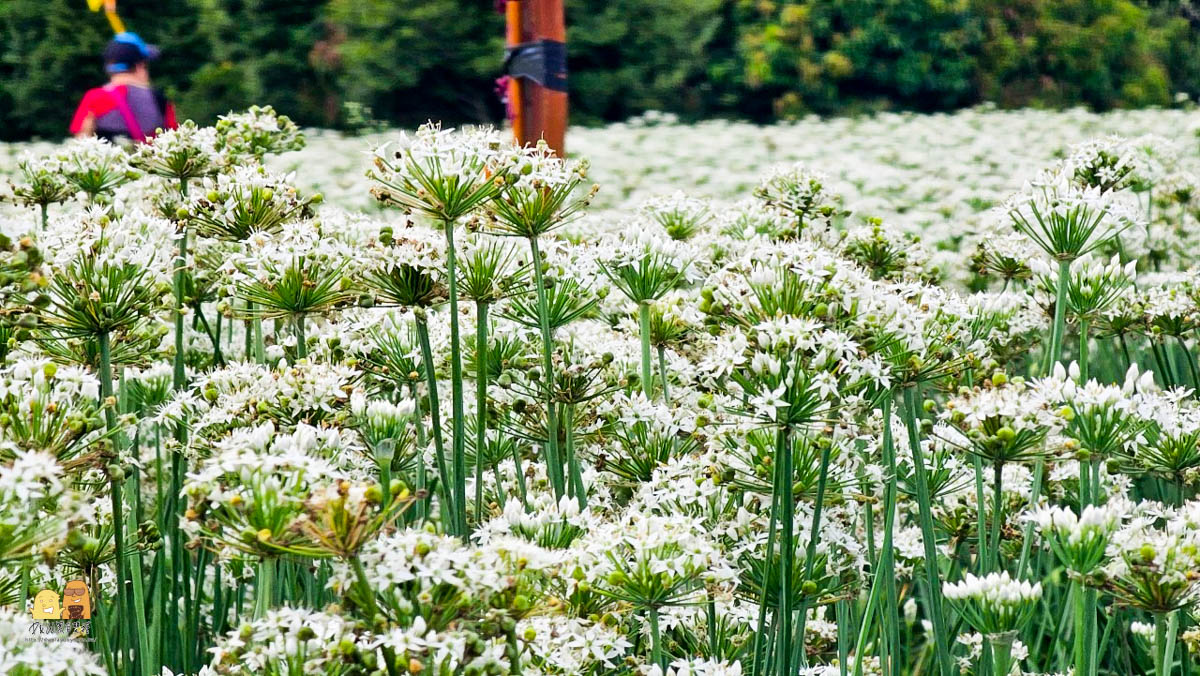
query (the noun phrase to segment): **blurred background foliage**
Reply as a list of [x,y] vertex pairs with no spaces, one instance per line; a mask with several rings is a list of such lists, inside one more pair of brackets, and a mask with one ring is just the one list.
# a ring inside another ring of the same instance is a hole
[[[991,100],[1005,107],[1086,105],[1097,109],[1170,104],[1177,93],[1200,94],[1200,0],[567,0],[573,123],[591,123],[623,119],[647,110],[671,111],[686,119],[727,116],[765,121],[807,114],[857,113],[883,109],[944,110]],[[413,124],[433,117],[451,123],[499,120],[504,113],[494,91],[503,49],[503,19],[490,0],[120,0],[121,13],[129,27],[164,49],[164,58],[152,68],[156,82],[177,100],[181,114],[202,122],[252,103],[269,103],[304,124],[349,129],[384,123]],[[98,56],[110,33],[103,17],[87,12],[85,0],[2,0],[0,12],[0,140],[61,136],[80,94],[103,80]]]

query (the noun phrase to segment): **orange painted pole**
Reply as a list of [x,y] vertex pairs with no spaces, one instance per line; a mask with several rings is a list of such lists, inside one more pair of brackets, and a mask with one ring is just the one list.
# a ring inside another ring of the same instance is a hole
[[[524,145],[523,135],[525,123],[524,119],[523,88],[521,78],[511,77],[508,83],[508,100],[511,111],[513,128],[518,144]],[[522,0],[508,0],[506,7],[506,43],[509,48],[519,45],[522,41]]]
[[546,82],[540,83],[529,78],[513,77],[517,89],[510,89],[510,100],[514,102],[514,130],[518,143],[525,145],[532,144],[543,138],[558,155],[563,156],[568,112],[568,97],[565,84],[566,80],[565,45],[566,41],[565,18],[562,0],[509,0],[506,6],[508,22],[508,43],[510,47],[522,44],[542,44],[547,65]]

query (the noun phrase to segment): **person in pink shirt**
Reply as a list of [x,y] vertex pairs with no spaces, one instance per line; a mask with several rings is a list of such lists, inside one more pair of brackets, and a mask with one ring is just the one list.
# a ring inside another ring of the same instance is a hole
[[159,129],[174,129],[177,125],[174,108],[161,91],[151,86],[148,63],[158,58],[159,50],[155,46],[146,44],[136,33],[125,32],[117,35],[105,48],[103,57],[106,71],[110,79],[108,84],[90,90],[85,94],[76,111],[69,129],[71,134],[78,136],[98,136],[113,142],[129,140],[140,143],[152,139]]

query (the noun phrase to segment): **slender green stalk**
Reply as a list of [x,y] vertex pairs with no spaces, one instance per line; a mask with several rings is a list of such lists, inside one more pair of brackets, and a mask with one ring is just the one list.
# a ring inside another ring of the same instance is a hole
[[[1174,651],[1177,639],[1179,625],[1180,611],[1176,610],[1169,613],[1166,636],[1163,648],[1163,658],[1164,676],[1170,673],[1173,668],[1174,662]],[[1188,660],[1185,654],[1183,661],[1185,664]]]
[[[125,554],[123,492],[122,487],[123,477],[118,466],[118,472],[110,477],[110,495],[115,548],[114,563],[117,584],[114,599],[114,623],[122,623],[128,618],[125,601],[127,576]],[[100,356],[101,405],[103,409],[107,429],[114,434],[113,442],[119,450],[119,436],[114,432],[118,429],[116,417],[115,406],[109,404],[113,399],[113,390],[110,337],[106,330],[97,336]],[[119,655],[124,659],[129,638],[123,632],[117,636]]]
[[661,388],[662,388],[663,400],[666,403],[670,403],[669,387],[665,356],[666,348],[664,345],[658,345],[657,350]]
[[1190,384],[1193,388],[1200,387],[1200,373],[1198,370],[1196,359],[1188,347],[1186,340],[1182,335],[1177,335],[1176,339],[1180,349],[1184,353],[1188,366],[1191,382]]
[[[142,562],[141,553],[137,552],[133,557],[135,563],[130,572],[132,601],[131,608],[134,619],[138,650],[138,658],[143,676],[153,676],[159,672],[158,664],[154,644],[150,641],[145,611],[146,607],[143,581],[142,576]],[[131,488],[136,491],[136,486]]]
[[431,350],[426,320],[420,314],[415,322],[429,394],[431,422],[431,430],[435,446],[435,460],[439,475],[438,491],[444,504],[443,508],[453,513],[453,499],[449,491],[450,479],[445,457],[445,452],[442,431],[436,373]]
[[[266,364],[265,345],[265,340],[263,330],[262,319],[259,317],[253,318],[254,356],[256,363],[261,364]],[[247,307],[254,307],[249,302]]]
[[717,628],[717,619],[714,595],[709,591],[707,595],[706,608],[706,615],[707,633],[709,645],[708,646],[710,656],[717,656],[719,650]]
[[899,673],[898,655],[900,646],[899,637],[900,611],[895,577],[894,544],[898,476],[894,442],[891,426],[893,395],[890,391],[884,397],[881,406],[883,422],[883,438],[882,442],[885,464],[888,474],[884,500],[884,536],[880,551],[880,560],[872,573],[883,578],[885,603],[882,611],[881,634],[887,633],[886,643],[890,663],[883,667],[884,676],[891,676]]
[[[1024,577],[1025,569],[1030,557],[1033,538],[1032,539],[1033,521],[1026,521],[1023,530],[1023,536],[1022,549],[1016,573],[1017,577]],[[1040,497],[1045,469],[1045,462],[1043,458],[1039,458],[1034,462],[1033,480],[1030,499],[1028,504],[1037,504]]]
[[[414,402],[414,422],[416,439],[418,448],[423,449],[427,447],[426,438],[424,432],[422,408],[417,386],[415,383],[409,385],[409,393]],[[417,492],[425,491],[427,484],[426,467],[422,457],[418,456],[417,467]],[[415,508],[418,522],[422,522],[427,518],[429,497],[416,502]]]
[[[185,225],[181,225],[180,237],[174,264],[173,288],[174,292],[174,344],[175,350],[173,368],[173,389],[179,391],[183,389],[186,383],[185,362],[185,328],[184,323],[185,293],[187,269],[186,259],[188,247],[189,230]],[[186,196],[186,180],[181,185],[181,193]]]
[[928,480],[921,449],[917,413],[916,385],[903,388],[904,405],[903,412],[913,459],[919,514],[919,520],[925,553],[924,567],[928,586],[929,603],[928,614],[932,627],[938,671],[943,676],[949,676],[951,668],[949,650],[941,599],[941,588],[937,563],[938,559]]
[[[368,580],[363,565],[358,557],[354,555],[350,560],[366,606],[367,620],[372,624],[378,613],[378,608],[375,598],[374,590]],[[386,663],[385,667],[389,676],[397,676],[399,672],[394,651],[391,647],[384,645],[380,647]]]
[[[475,432],[475,500],[474,519],[477,524],[482,522],[483,482],[483,457],[486,444],[487,420],[488,346],[488,303],[484,301],[476,301],[476,371],[475,375],[476,409]],[[501,486],[497,481],[497,491]]]
[[28,596],[30,587],[29,560],[22,560],[21,564],[20,577],[19,599],[17,608],[23,612],[27,606]]
[[1073,598],[1074,618],[1073,647],[1075,674],[1088,675],[1087,633],[1085,627],[1087,622],[1085,596],[1085,589],[1081,582],[1072,582],[1070,593]]
[[382,497],[380,502],[381,506],[390,504],[391,498],[390,492],[391,488],[390,484],[391,482],[392,464],[394,457],[394,452],[393,454],[379,460],[380,476],[380,485]]
[[662,657],[661,639],[659,623],[659,615],[657,607],[649,606],[649,618],[651,631],[652,645],[652,663],[665,668]]
[[[866,643],[871,627],[871,619],[875,614],[875,610],[883,586],[880,581],[887,576],[875,574],[863,613],[855,646],[855,660],[853,672],[856,676],[863,676],[863,660],[866,654]],[[885,666],[881,661],[881,667]]]
[[1153,650],[1153,655],[1154,667],[1156,676],[1169,676],[1169,666],[1166,662],[1168,625],[1167,613],[1154,613],[1155,636]]
[[565,452],[569,477],[568,489],[570,494],[575,497],[581,509],[586,508],[587,498],[586,490],[583,483],[581,467],[576,452],[574,431],[575,417],[574,404],[566,404],[563,419],[563,426],[565,430]]
[[48,225],[48,206],[45,202],[40,205],[40,232],[44,232]]
[[977,561],[982,572],[991,572],[992,560],[987,545],[988,541],[985,511],[985,494],[983,475],[982,460],[978,454],[972,454],[974,469],[975,486],[977,503]]
[[835,620],[837,624],[837,646],[838,654],[839,676],[848,676],[849,649],[851,625],[851,617],[850,602],[845,599],[840,599],[835,604]]
[[[816,556],[816,545],[820,538],[820,530],[822,511],[826,488],[828,472],[831,455],[831,445],[825,445],[822,449],[818,479],[816,499],[814,505],[808,544],[806,550],[805,570],[803,580],[807,583],[811,578]],[[803,649],[807,611],[809,599],[806,594],[799,609],[798,644],[799,667],[807,667],[807,660]]]
[[1069,276],[1070,260],[1060,260],[1054,316],[1052,325],[1051,340],[1044,364],[1043,374],[1048,375],[1056,363],[1060,361],[1065,330],[1065,317],[1067,289]]
[[1089,378],[1089,323],[1087,319],[1081,317],[1079,321],[1079,356],[1078,360],[1080,372],[1080,379],[1081,383],[1086,383]]
[[458,308],[458,286],[454,237],[454,221],[447,219],[443,224],[447,242],[447,274],[449,290],[450,335],[451,349],[452,425],[453,429],[452,446],[454,513],[456,535],[465,536],[471,534],[467,519],[465,437],[464,388]]
[[292,319],[295,337],[297,342],[296,349],[296,360],[306,359],[308,355],[305,331],[305,318],[303,314],[295,314]]
[[554,399],[555,379],[553,367],[553,340],[543,271],[537,237],[529,237],[538,306],[538,316],[543,348],[543,384],[545,391],[547,414],[547,440],[546,453],[547,471],[556,499],[560,499],[565,492],[565,482],[562,463],[558,450],[558,426]]
[[1008,676],[1012,665],[1012,645],[1013,637],[991,637],[990,640],[991,647],[993,668],[992,673],[998,676]]
[[261,559],[257,567],[257,574],[255,580],[255,597],[254,620],[263,619],[272,606],[272,597],[276,583],[275,579],[276,575],[277,561],[273,558],[267,557]]
[[780,585],[777,612],[779,651],[779,672],[780,676],[793,674],[792,664],[793,614],[793,574],[795,554],[794,533],[794,516],[795,512],[793,456],[788,427],[781,430],[784,442],[781,446],[782,454],[777,460],[780,465],[779,480],[774,488],[780,497]]
[[639,302],[638,308],[641,344],[641,388],[647,399],[652,399],[653,394],[651,364],[650,325],[650,306],[648,302]]
[[[759,604],[757,621],[752,650],[754,669],[754,676],[763,676],[768,672],[764,667],[765,662],[764,651],[767,647],[762,643],[769,638],[766,626],[767,611],[769,606],[768,599],[768,590],[765,583],[766,577],[764,573],[764,583]],[[772,500],[768,524],[765,561],[768,572],[773,563],[776,530],[779,512],[780,494],[772,489]],[[775,457],[781,457],[784,452],[782,448],[785,442],[785,435],[781,429],[776,435]],[[773,486],[777,486],[780,480],[781,470],[780,463],[776,461],[773,465]]]
[[997,461],[994,465],[993,490],[993,506],[991,543],[989,547],[989,552],[993,558],[991,570],[1000,570],[1000,555],[999,550],[1001,527],[1004,518],[1003,507],[1003,488],[1002,484],[1003,470],[1003,463]]

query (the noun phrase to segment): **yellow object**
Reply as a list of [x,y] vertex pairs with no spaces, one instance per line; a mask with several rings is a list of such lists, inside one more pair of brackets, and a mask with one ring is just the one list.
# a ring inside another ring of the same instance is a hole
[[33,618],[39,620],[56,619],[60,619],[61,612],[58,593],[52,590],[42,590],[36,594],[32,611]]
[[105,14],[115,34],[126,32],[125,26],[117,13],[116,0],[87,0],[89,9],[94,12],[98,12],[103,8]]
[[116,13],[115,11],[106,11],[106,16],[115,34],[127,32],[122,21]]

